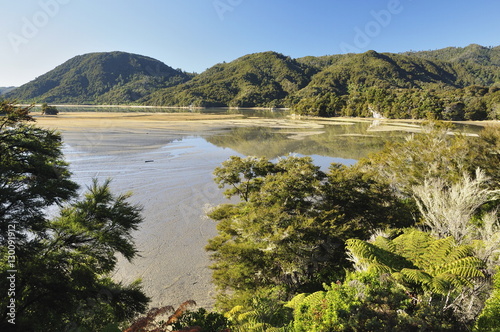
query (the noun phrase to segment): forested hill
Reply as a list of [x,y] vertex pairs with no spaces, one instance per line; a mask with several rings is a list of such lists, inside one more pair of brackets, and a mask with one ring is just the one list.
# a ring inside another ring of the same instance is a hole
[[15,87],[0,87],[0,95],[5,94],[15,89]]
[[[491,64],[483,65],[478,62],[450,62],[438,60],[438,55],[432,60],[423,56],[383,53],[369,51],[362,54],[353,54],[293,59],[274,52],[266,52],[247,55],[229,63],[218,64],[184,84],[158,91],[142,100],[147,104],[164,105],[226,106],[241,107],[266,106],[270,107],[281,106],[292,107],[305,98],[334,94],[339,97],[347,95],[355,90],[365,90],[370,87],[398,89],[453,89],[476,85],[489,86],[500,80],[500,67]],[[487,49],[488,54],[495,51]]]
[[71,59],[47,73],[7,94],[7,98],[14,98],[21,101],[34,102],[89,104],[125,104],[133,102],[161,88],[174,85],[188,80],[191,76],[179,70],[174,69],[157,60],[145,56],[120,52],[106,52],[102,53],[93,53],[77,56]]
[[291,58],[275,52],[262,52],[243,56],[229,63],[224,63],[215,65],[186,83],[175,87],[160,90],[145,98],[145,102],[149,104],[175,105],[251,107],[256,106],[277,106],[282,105],[284,100],[306,86],[317,70],[308,65],[302,64]]
[[229,63],[218,64],[184,84],[160,90],[144,98],[143,103],[155,105],[256,107],[291,107],[296,113],[325,116],[370,116],[375,112],[389,118],[432,118],[454,120],[496,118],[500,117],[500,69],[498,60],[500,56],[500,47],[492,48],[471,45],[465,48],[455,48],[426,52],[402,54],[380,53],[370,51],[360,54],[337,55],[294,59],[274,52],[266,52],[247,55]]
[[472,44],[464,48],[451,47],[430,51],[408,52],[402,53],[405,55],[415,56],[432,60],[438,60],[451,62],[472,63],[487,66],[500,66],[500,46],[494,47],[486,47],[476,44]]
[[457,120],[472,119],[500,118],[500,47],[485,47],[473,44],[463,48],[451,47],[433,51],[411,52],[398,54],[370,51],[360,54],[349,54],[314,57],[310,56],[296,59],[274,52],[267,52],[245,55],[231,62],[217,64],[198,75],[190,75],[179,70],[175,70],[154,59],[120,52],[88,54],[74,58],[46,74],[8,94],[6,98],[14,98],[23,101],[57,103],[132,104],[211,107],[216,106],[245,107],[291,107],[296,113],[326,116],[370,116],[375,112],[389,118],[432,118]]

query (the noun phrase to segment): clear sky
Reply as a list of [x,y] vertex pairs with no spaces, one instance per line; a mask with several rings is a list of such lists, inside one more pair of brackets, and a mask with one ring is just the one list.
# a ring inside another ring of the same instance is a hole
[[180,68],[189,72],[201,72],[217,63],[231,61],[246,54],[273,50],[295,58],[310,55],[317,56],[350,52],[364,52],[371,49],[381,52],[397,52],[435,49],[451,46],[462,47],[475,43],[485,46],[500,46],[500,1],[494,0],[105,0],[0,0],[0,86],[18,86],[32,80],[77,55],[93,52],[122,51],[146,55],[159,60],[174,68]]

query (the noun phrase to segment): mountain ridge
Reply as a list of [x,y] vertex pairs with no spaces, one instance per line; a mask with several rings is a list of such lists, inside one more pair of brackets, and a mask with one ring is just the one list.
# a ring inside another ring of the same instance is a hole
[[98,52],[75,56],[52,70],[23,85],[5,96],[12,97],[22,101],[32,101],[53,103],[112,104],[133,102],[161,87],[172,85],[190,78],[188,74],[172,68],[157,60],[146,56],[123,52]]
[[[495,95],[488,95],[489,100],[473,101],[479,105],[480,113],[496,114],[496,90],[500,85],[500,47],[485,47],[475,44],[462,48],[452,47],[431,51],[396,53],[379,53],[372,50],[357,54],[343,54],[294,58],[272,51],[247,54],[227,63],[219,63],[198,74],[190,74],[174,69],[159,61],[145,56],[121,52],[109,52],[91,53],[74,57],[47,73],[5,95],[5,98],[11,98],[26,102],[35,102],[87,104],[118,104],[164,106],[237,107],[291,107],[301,114],[324,115],[369,116],[373,109],[383,104],[393,109],[386,116],[422,117],[433,111],[439,119],[449,104],[469,102],[468,94],[475,96],[474,86],[482,86]],[[411,111],[402,111],[395,108],[403,107],[400,100],[405,93],[412,96],[411,104],[404,98],[405,107],[410,107]],[[414,110],[425,103],[439,105],[432,110]]]

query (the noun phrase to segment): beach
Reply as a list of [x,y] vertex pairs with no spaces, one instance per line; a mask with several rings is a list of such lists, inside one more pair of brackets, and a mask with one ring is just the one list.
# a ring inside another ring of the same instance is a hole
[[221,115],[189,113],[79,113],[69,112],[53,116],[36,116],[38,126],[61,131],[64,142],[63,151],[73,173],[73,179],[84,189],[95,177],[101,182],[108,178],[112,179],[111,188],[117,194],[132,192],[130,203],[142,205],[144,221],[133,236],[140,254],[131,263],[118,255],[118,268],[112,277],[127,284],[141,278],[145,293],[151,297],[151,306],[178,305],[187,300],[195,300],[200,307],[209,308],[213,306],[215,289],[211,282],[210,259],[204,248],[208,240],[216,235],[216,223],[206,217],[206,212],[213,206],[227,201],[213,180],[212,172],[221,162],[238,153],[230,149],[217,148],[199,136],[212,134],[229,127],[242,126],[269,126],[290,130],[295,129],[317,131],[323,127],[310,121],[293,121],[286,119],[245,119],[240,115]]
[[318,145],[313,141],[306,141],[310,137],[322,135],[332,126],[353,126],[357,122],[365,122],[369,127],[366,133],[342,133],[329,136],[330,141],[352,135],[355,139],[377,135],[390,131],[417,132],[421,130],[419,124],[412,121],[360,119],[317,119],[245,117],[240,114],[106,112],[63,112],[56,116],[36,116],[38,126],[61,131],[64,142],[63,151],[73,173],[73,179],[84,189],[95,177],[100,181],[112,179],[111,187],[115,194],[131,192],[130,203],[142,205],[144,221],[133,236],[140,254],[131,263],[119,256],[116,273],[112,277],[127,284],[141,278],[145,293],[151,298],[151,306],[178,305],[187,300],[195,300],[200,307],[211,308],[214,303],[215,288],[212,284],[209,255],[204,249],[208,240],[216,235],[216,224],[205,216],[207,211],[215,205],[228,202],[213,180],[212,171],[232,155],[254,154],[256,150],[255,142],[245,141],[245,152],[239,152],[228,147],[215,146],[203,138],[215,135],[229,135],[230,128],[247,127],[266,127],[285,135],[289,141],[302,141],[309,145]]

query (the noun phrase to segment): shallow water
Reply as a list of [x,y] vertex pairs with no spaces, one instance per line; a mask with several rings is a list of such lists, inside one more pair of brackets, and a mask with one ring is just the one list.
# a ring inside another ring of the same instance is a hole
[[[256,126],[231,126],[192,133],[181,132],[173,130],[106,127],[82,131],[63,131],[65,144],[63,150],[73,175],[73,179],[82,186],[82,191],[96,178],[102,181],[108,178],[112,179],[112,188],[115,193],[132,192],[131,202],[143,206],[144,223],[133,235],[141,255],[130,264],[119,257],[119,267],[115,275],[116,279],[128,282],[141,278],[146,292],[152,299],[152,306],[177,305],[192,298],[201,306],[210,307],[213,303],[214,288],[211,283],[210,263],[204,248],[208,239],[216,235],[215,224],[204,216],[209,207],[225,202],[222,192],[213,181],[212,170],[233,155],[243,156],[254,155],[275,159],[290,153],[309,156],[325,170],[333,162],[351,165],[369,153],[377,151],[389,140],[401,139],[414,131],[418,131],[418,125],[411,124],[379,124],[369,121],[357,122],[324,120],[315,122],[315,126],[308,128],[286,126],[288,120],[281,119],[276,125]],[[391,131],[396,125],[400,126],[404,131]]]

